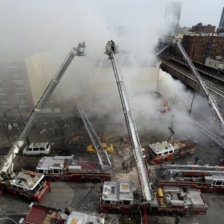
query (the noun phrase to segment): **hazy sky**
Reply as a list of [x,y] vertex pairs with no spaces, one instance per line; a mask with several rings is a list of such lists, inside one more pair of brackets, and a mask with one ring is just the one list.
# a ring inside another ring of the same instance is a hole
[[[95,46],[98,40],[100,47],[107,39],[115,38],[113,30],[115,26],[125,26],[127,30],[137,42],[136,47],[139,42],[143,43],[143,37],[145,40],[144,46],[149,44],[149,38],[153,49],[153,47],[160,36],[166,35],[169,27],[167,20],[164,16],[167,5],[171,2],[182,2],[182,9],[180,21],[180,26],[190,26],[195,25],[200,22],[217,26],[219,23],[224,2],[220,0],[182,0],[178,1],[162,0],[68,0],[0,0],[0,25],[1,29],[0,44],[0,52],[6,51],[11,54],[18,48],[22,49],[28,53],[49,49],[53,46],[62,46],[65,48],[66,43],[70,47],[71,43],[78,39],[89,41],[89,45]],[[123,40],[122,46],[133,40]]]
[[122,14],[126,15],[129,11],[132,16],[132,12],[136,12],[137,15],[140,16],[148,11],[150,14],[153,9],[157,11],[161,6],[161,9],[170,2],[182,2],[182,9],[180,23],[181,26],[191,26],[201,22],[204,24],[210,24],[218,26],[221,15],[222,9],[224,6],[224,1],[220,0],[172,0],[174,1],[168,0],[158,0],[160,1],[152,0],[123,0],[115,1],[117,0],[112,1],[108,0],[89,0],[88,2],[94,7],[99,10],[99,12],[105,15],[108,19],[108,21],[112,21],[112,17],[114,19],[116,13],[120,21],[122,21]]

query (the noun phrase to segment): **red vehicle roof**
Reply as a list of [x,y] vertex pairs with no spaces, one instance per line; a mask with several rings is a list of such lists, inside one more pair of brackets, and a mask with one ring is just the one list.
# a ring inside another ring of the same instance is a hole
[[[26,222],[30,224],[42,224],[48,216],[52,216],[53,212],[55,217],[56,216],[57,216],[59,212],[60,211],[56,209],[52,209],[47,207],[43,207],[39,205],[33,205],[29,213],[25,219],[24,218],[24,222]],[[62,220],[57,220],[60,221]],[[62,222],[57,222],[60,223]]]

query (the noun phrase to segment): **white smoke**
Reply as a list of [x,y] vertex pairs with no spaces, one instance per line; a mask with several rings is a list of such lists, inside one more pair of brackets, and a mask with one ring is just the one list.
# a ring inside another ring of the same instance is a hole
[[[168,26],[164,16],[166,7],[169,2],[165,1],[156,2],[143,0],[137,1],[132,0],[116,1],[92,1],[88,0],[82,1],[42,0],[36,1],[22,0],[18,1],[12,0],[7,1],[1,0],[0,16],[1,36],[0,48],[3,56],[11,57],[15,56],[23,58],[35,53],[48,51],[51,59],[45,75],[52,77],[71,48],[77,45],[79,41],[86,41],[86,56],[74,59],[54,94],[54,98],[60,103],[73,104],[74,97],[79,97],[89,116],[93,116],[100,121],[104,121],[108,132],[112,128],[112,124],[121,124],[119,129],[115,128],[118,133],[126,131],[125,124],[115,80],[109,60],[103,52],[107,41],[113,39],[119,46],[122,53],[118,56],[131,104],[139,131],[144,131],[168,134],[168,127],[171,121],[171,113],[161,114],[158,109],[161,105],[161,99],[151,93],[156,90],[158,73],[149,69],[155,61],[154,49],[160,37],[166,35],[173,27]],[[160,70],[158,90],[168,102],[175,117],[178,129],[184,132],[183,126],[187,124],[189,107],[191,102],[192,95],[181,83]],[[197,100],[196,110],[200,110],[201,103],[198,102],[199,96]]]

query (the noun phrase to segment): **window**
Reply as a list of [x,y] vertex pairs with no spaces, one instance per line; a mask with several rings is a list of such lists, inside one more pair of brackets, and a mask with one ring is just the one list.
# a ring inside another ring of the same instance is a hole
[[27,99],[27,95],[24,93],[20,94],[16,94],[18,98],[18,100],[23,101]]
[[123,204],[126,205],[130,205],[130,201],[123,201]]
[[0,94],[0,102],[4,104],[6,104],[6,99],[7,101],[6,97],[6,94]]
[[38,151],[40,149],[36,148],[33,148],[33,151]]
[[30,108],[28,107],[22,107],[20,108],[21,112],[30,112]]
[[172,154],[173,153],[172,149],[170,152],[169,150],[169,154]]
[[169,152],[165,152],[164,155],[167,155],[168,153]]
[[59,173],[59,170],[55,169],[54,168],[53,173]]
[[110,204],[110,201],[104,201],[105,204]]
[[218,186],[222,185],[222,181],[216,181],[216,184],[214,185]]
[[40,150],[41,151],[45,151],[45,148],[41,147]]
[[28,148],[27,152],[28,151],[32,151],[32,148]]
[[39,173],[43,173],[43,170],[39,169],[38,172]]
[[24,87],[24,83],[23,80],[13,80],[13,82],[16,88],[23,88]]

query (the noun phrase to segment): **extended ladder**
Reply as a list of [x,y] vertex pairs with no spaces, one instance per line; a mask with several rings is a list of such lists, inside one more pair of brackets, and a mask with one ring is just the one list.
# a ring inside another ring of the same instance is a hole
[[85,127],[88,133],[98,157],[100,165],[103,170],[108,170],[112,169],[112,164],[110,160],[110,158],[107,152],[102,145],[100,140],[97,135],[91,123],[87,117],[80,103],[76,102],[76,105],[81,117]]
[[201,176],[204,174],[209,175],[224,175],[224,168],[223,166],[219,166],[199,165],[188,165],[190,164],[184,165],[176,165],[172,164],[174,165],[168,165],[164,167],[161,168],[161,170],[163,174],[168,173],[172,175],[175,174],[182,175],[186,172],[189,176],[192,172],[192,175],[198,174],[196,175]]
[[5,159],[5,160],[2,165],[0,171],[0,173],[4,172],[12,173],[13,171],[13,161],[16,155],[23,146],[24,144],[25,138],[28,136],[29,132],[33,126],[39,115],[44,105],[56,87],[68,67],[75,56],[82,56],[86,55],[84,53],[85,43],[83,42],[84,43],[79,43],[77,47],[72,49],[69,53],[63,64],[61,66],[45,90],[39,101],[36,106],[33,110],[23,128],[16,141],[12,146]]
[[148,173],[143,155],[142,150],[143,150],[141,146],[134,119],[133,116],[129,102],[126,90],[121,74],[118,69],[117,61],[115,55],[118,51],[117,46],[113,41],[109,41],[106,46],[106,53],[111,61],[116,81],[119,93],[127,127],[129,134],[130,139],[132,143],[134,158],[135,156],[136,165],[140,183],[143,195],[144,200],[149,201],[153,200],[153,195],[151,187],[152,184],[149,179]]
[[223,149],[224,149],[224,139],[220,137],[214,133],[210,130],[209,130],[198,123],[194,122],[192,122],[192,125],[199,130],[205,135],[208,137]]

